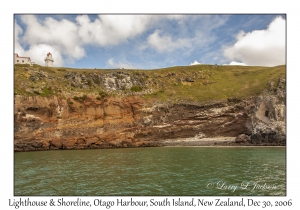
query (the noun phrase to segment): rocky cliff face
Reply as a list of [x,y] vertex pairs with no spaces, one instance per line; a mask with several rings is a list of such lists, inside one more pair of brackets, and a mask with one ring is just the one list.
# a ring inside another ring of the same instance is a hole
[[[16,95],[14,103],[14,133],[14,138],[15,151],[24,151],[58,149],[82,149],[105,148],[151,146],[159,146],[164,145],[164,140],[168,139],[171,143],[180,138],[198,138],[196,139],[219,137],[237,137],[235,141],[229,144],[258,145],[285,145],[286,139],[285,127],[286,121],[285,79],[283,76],[277,84],[270,82],[268,90],[259,96],[255,96],[240,100],[233,98],[205,104],[189,103],[161,103],[147,100],[139,96],[120,96],[116,97],[106,96],[99,98],[89,96],[76,99],[59,97],[24,96]],[[114,81],[107,81],[107,85],[111,88],[122,86]],[[123,84],[128,86],[133,85],[123,77]]]
[[[285,77],[281,77],[279,82],[276,87],[272,81],[270,84],[270,90],[266,91],[260,96],[256,97],[255,104],[255,108],[251,117],[252,125],[253,128],[250,142],[253,144],[258,144],[265,143],[285,145],[286,141],[286,93],[285,89],[286,85]],[[269,94],[273,92],[275,94]]]

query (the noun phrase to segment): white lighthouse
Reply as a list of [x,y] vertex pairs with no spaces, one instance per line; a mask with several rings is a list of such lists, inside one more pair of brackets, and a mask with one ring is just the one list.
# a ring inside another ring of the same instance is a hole
[[46,55],[48,56],[45,58],[45,66],[48,67],[52,67],[53,66],[54,58],[53,60],[52,55],[50,52]]

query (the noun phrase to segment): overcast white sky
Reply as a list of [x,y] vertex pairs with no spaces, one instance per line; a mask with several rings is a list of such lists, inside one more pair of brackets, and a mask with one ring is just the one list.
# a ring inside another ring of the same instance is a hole
[[260,15],[130,15],[85,15],[80,14],[76,15],[14,15],[15,33],[15,52],[22,56],[30,56],[32,61],[44,66],[44,59],[47,53],[51,52],[55,61],[53,66],[63,66],[79,68],[128,68],[151,69],[172,66],[183,66],[193,64],[216,64],[273,66],[285,64],[286,24],[285,15],[276,14]]

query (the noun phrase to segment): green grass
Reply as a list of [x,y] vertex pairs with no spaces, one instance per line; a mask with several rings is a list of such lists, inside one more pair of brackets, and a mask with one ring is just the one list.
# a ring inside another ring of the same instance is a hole
[[[157,79],[165,81],[164,93],[162,94],[155,93],[148,96],[162,100],[175,100],[204,101],[225,99],[231,97],[244,98],[250,96],[259,94],[268,87],[268,82],[272,80],[279,81],[280,76],[285,75],[285,66],[279,66],[271,68],[261,67],[250,67],[228,66],[222,66],[215,68],[209,68],[209,66],[202,66],[198,67],[186,67],[179,70],[176,67],[162,70],[165,74],[173,71],[178,72],[177,76],[182,77],[191,75],[191,72],[204,71],[203,77],[204,75],[208,79],[195,79],[195,81],[190,83],[176,83],[160,78]],[[188,69],[190,74],[186,73]]]
[[[15,87],[14,94],[25,95],[37,95],[29,87],[34,85],[34,89],[39,91],[40,96],[44,96],[59,95],[63,97],[66,93],[74,95],[83,100],[83,95],[93,94],[100,99],[107,96],[114,96],[117,92],[107,92],[100,82],[98,77],[104,74],[109,74],[119,71],[129,74],[131,78],[143,85],[134,85],[130,91],[139,92],[142,90],[153,89],[153,94],[142,95],[144,98],[172,102],[189,101],[206,102],[212,100],[216,100],[225,99],[230,97],[243,98],[260,94],[264,90],[269,88],[268,81],[275,81],[274,87],[277,87],[280,77],[286,74],[286,65],[271,67],[247,66],[219,66],[207,65],[181,66],[152,70],[131,70],[81,69],[72,69],[63,67],[55,68],[44,67],[36,65],[32,67],[16,65],[14,67],[14,81]],[[76,86],[72,86],[71,82],[64,76],[69,72],[73,72],[77,74],[84,74],[87,78],[88,85],[81,84]],[[38,75],[37,71],[47,75],[50,79],[39,77],[39,81],[30,81],[30,75]],[[128,93],[129,90],[122,89],[123,93]],[[91,72],[98,76],[89,76]],[[122,79],[122,74],[116,77]]]
[[53,90],[52,87],[46,87],[42,88],[42,91],[41,96],[51,96],[55,94],[51,91]]

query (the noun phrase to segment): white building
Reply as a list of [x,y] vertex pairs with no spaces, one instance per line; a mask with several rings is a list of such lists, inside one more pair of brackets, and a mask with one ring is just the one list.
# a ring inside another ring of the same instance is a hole
[[46,55],[48,56],[45,58],[45,66],[50,67],[54,66],[53,65],[54,59],[53,60],[52,55],[50,52]]
[[30,57],[25,57],[19,56],[16,52],[14,55],[14,64],[29,64],[31,67],[34,63],[33,61],[32,63]]

